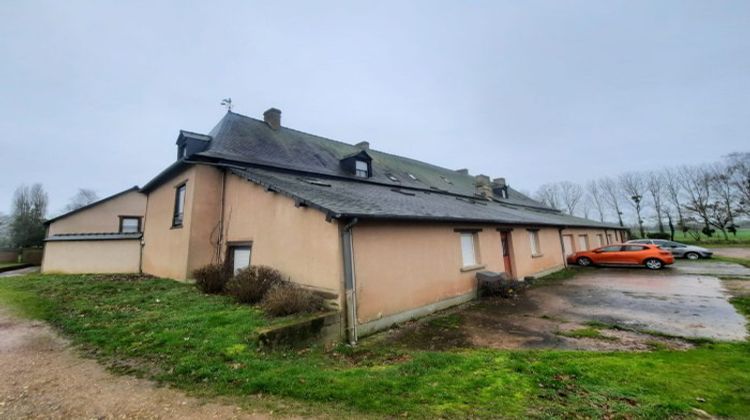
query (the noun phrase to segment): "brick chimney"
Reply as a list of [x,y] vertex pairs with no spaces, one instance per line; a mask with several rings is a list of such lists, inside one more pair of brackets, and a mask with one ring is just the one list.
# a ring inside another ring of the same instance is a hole
[[491,197],[493,192],[489,176],[483,175],[475,175],[475,181],[476,193],[482,196],[487,198]]
[[281,127],[281,110],[274,108],[270,108],[264,112],[263,117],[264,115],[264,120],[272,129],[277,130]]

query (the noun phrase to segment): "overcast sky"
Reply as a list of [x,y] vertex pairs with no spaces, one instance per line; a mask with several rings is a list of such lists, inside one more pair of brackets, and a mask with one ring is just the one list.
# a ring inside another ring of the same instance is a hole
[[262,2],[149,2],[0,1],[0,141],[1,151],[0,212],[9,213],[12,193],[19,184],[41,182],[50,195],[50,213],[59,212],[78,188],[92,188],[102,197],[146,182],[175,159],[175,140],[180,129],[207,133],[226,111],[219,105],[221,98],[232,97],[236,112],[257,117],[270,106],[281,108],[283,125],[348,142],[369,141],[373,148],[453,168],[469,168],[471,172],[506,177],[512,186],[531,192],[546,181],[582,181],[602,175],[676,164],[712,161],[729,152],[750,149],[750,1],[449,1],[287,2],[266,0]]

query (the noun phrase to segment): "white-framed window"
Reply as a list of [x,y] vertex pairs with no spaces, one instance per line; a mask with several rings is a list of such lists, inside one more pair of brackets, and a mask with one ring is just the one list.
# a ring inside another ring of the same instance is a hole
[[140,232],[141,224],[141,218],[133,216],[120,216],[120,233],[136,233]]
[[542,248],[539,242],[539,230],[529,230],[529,244],[531,247],[531,257],[535,256],[542,255]]
[[367,162],[362,160],[356,160],[355,163],[355,175],[358,177],[368,178],[369,176],[369,166]]
[[475,266],[478,265],[476,250],[476,233],[470,232],[462,232],[460,235],[461,248],[462,254],[462,266],[465,267]]
[[579,238],[579,251],[589,250],[589,246],[588,235],[583,234],[585,235],[579,235],[578,240]]
[[230,255],[233,272],[235,274],[242,269],[250,266],[251,258],[251,254],[252,248],[248,245],[242,245],[240,246],[230,246]]
[[613,243],[613,239],[612,234],[608,233],[607,234],[607,243],[608,245]]
[[604,245],[604,239],[603,234],[597,234],[597,243],[598,241],[597,247],[605,246]]
[[183,222],[184,214],[185,201],[186,189],[186,184],[182,183],[180,186],[176,187],[175,194],[175,199],[172,225],[175,227],[182,226]]
[[541,255],[541,250],[539,238],[539,230],[529,230],[529,236],[531,252],[532,256],[537,256]]

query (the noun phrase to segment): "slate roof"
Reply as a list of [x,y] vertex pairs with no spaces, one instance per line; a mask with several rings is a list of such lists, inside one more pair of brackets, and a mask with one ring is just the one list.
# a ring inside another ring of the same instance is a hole
[[45,242],[64,241],[81,241],[104,240],[126,240],[139,239],[142,237],[142,233],[138,232],[136,233],[81,233],[59,234],[53,235],[45,238]]
[[358,183],[343,179],[316,177],[259,168],[235,169],[230,170],[235,174],[270,190],[284,194],[294,199],[299,204],[319,209],[333,218],[351,218],[356,217],[374,219],[429,220],[475,223],[479,222],[516,225],[552,226],[567,227],[597,227],[614,228],[614,226],[559,213],[532,209],[525,207],[449,194],[366,183]]
[[[565,215],[534,200],[509,187],[507,198],[495,196],[488,200],[476,196],[475,177],[423,162],[370,149],[365,150],[372,159],[372,176],[368,179],[359,178],[343,170],[339,160],[362,151],[360,147],[295,130],[284,126],[274,130],[263,121],[229,111],[209,134],[211,139],[206,150],[195,154],[163,171],[164,177],[186,163],[209,162],[230,167],[235,174],[296,199],[301,203],[321,210],[336,218],[345,217],[434,220],[540,225],[621,228],[617,226]],[[144,186],[144,190],[151,188],[159,181],[161,175]]]

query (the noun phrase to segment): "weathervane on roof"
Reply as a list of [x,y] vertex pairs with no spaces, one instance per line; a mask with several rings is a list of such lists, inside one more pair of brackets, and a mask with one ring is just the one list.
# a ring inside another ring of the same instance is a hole
[[221,105],[226,107],[227,109],[227,111],[231,111],[233,106],[232,103],[232,99],[230,98],[229,98],[222,99],[221,104]]

